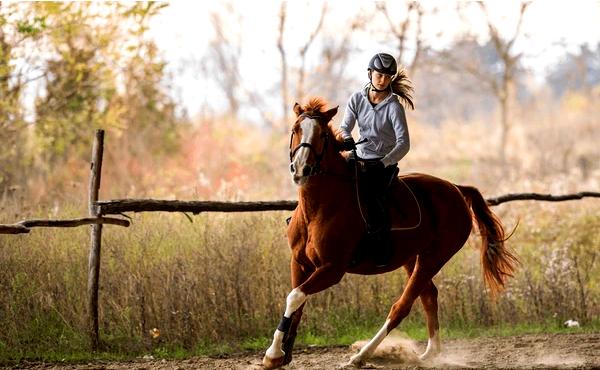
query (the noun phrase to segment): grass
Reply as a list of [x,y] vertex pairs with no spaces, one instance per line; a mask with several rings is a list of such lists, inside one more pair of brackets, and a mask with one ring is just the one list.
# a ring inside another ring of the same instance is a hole
[[[147,356],[151,356],[156,359],[184,359],[196,356],[225,356],[243,352],[260,352],[266,349],[271,343],[271,337],[250,337],[235,343],[199,343],[195,348],[191,349],[166,344],[135,351],[121,351],[118,346],[112,349],[95,352],[88,351],[85,338],[72,332],[70,337],[64,337],[69,345],[56,347],[48,346],[39,348],[35,351],[30,350],[10,352],[0,342],[0,364],[8,365],[20,363],[24,360],[54,363],[83,363],[91,361],[129,361]],[[442,340],[463,339],[483,337],[503,337],[536,334],[567,334],[598,333],[600,329],[600,321],[597,320],[584,327],[574,328],[566,328],[553,323],[537,324],[501,325],[489,327],[451,328],[442,327],[441,332]],[[296,342],[296,348],[311,346],[342,346],[349,345],[357,341],[371,338],[379,328],[375,326],[359,325],[350,327],[346,326],[337,328],[337,335],[319,334],[300,329]],[[427,332],[424,326],[413,323],[402,326],[394,331],[398,335],[418,341],[427,341]],[[103,338],[105,343],[110,346],[119,338]]]

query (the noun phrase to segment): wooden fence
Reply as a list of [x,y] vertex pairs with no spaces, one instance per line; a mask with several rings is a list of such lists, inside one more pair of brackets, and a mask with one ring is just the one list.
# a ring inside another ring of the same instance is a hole
[[[88,197],[88,205],[89,217],[83,218],[63,220],[49,220],[45,219],[25,220],[12,224],[0,224],[0,234],[16,234],[29,233],[32,227],[75,227],[85,225],[91,225],[88,267],[87,303],[88,315],[88,332],[92,350],[97,350],[99,346],[98,299],[102,231],[104,224],[108,224],[128,227],[131,223],[125,219],[113,217],[106,217],[106,215],[122,215],[127,212],[180,212],[196,214],[204,212],[245,212],[294,210],[297,205],[296,201],[221,202],[215,201],[193,201],[138,199],[99,200],[104,142],[104,130],[97,130],[93,146]],[[562,195],[527,193],[508,194],[485,200],[492,206],[511,201],[524,200],[561,201],[580,199],[587,197],[595,197],[600,198],[600,192],[586,191],[572,194]]]

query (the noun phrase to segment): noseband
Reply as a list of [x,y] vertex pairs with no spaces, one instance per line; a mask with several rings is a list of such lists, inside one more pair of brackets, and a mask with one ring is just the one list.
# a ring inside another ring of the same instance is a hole
[[[296,147],[292,149],[292,144],[294,133],[293,129],[290,138],[290,142],[289,146],[290,150],[290,163],[293,163],[293,158],[296,153],[300,148],[305,147],[309,148],[310,152],[315,156],[315,166],[311,168],[310,173],[306,176],[312,176],[317,175],[321,173],[320,165],[326,151],[329,140],[329,135],[327,130],[320,136],[324,139],[323,147],[321,153],[317,153],[312,144],[308,142],[303,142],[299,143]],[[301,117],[319,120],[320,116],[309,115],[304,113],[299,116]]]

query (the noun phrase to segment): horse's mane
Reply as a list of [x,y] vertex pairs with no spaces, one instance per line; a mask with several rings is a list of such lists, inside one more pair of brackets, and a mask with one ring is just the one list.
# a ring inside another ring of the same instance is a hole
[[326,108],[328,104],[328,103],[324,98],[320,97],[312,97],[302,108],[305,113],[310,115],[314,115],[316,116],[320,114],[318,113],[323,113],[327,110]]
[[[309,115],[318,116],[322,113],[326,112],[328,107],[328,103],[326,99],[322,97],[312,97],[306,104],[302,106],[303,112]],[[328,124],[328,127],[332,136],[332,137],[336,137],[336,133],[331,120]]]

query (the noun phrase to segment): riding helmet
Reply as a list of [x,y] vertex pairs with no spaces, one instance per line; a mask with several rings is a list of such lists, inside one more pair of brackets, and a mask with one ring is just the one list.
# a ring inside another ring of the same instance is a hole
[[369,63],[368,70],[374,70],[384,74],[390,75],[394,76],[397,72],[397,64],[395,58],[389,54],[385,53],[376,53],[371,59]]

